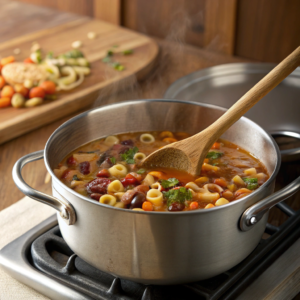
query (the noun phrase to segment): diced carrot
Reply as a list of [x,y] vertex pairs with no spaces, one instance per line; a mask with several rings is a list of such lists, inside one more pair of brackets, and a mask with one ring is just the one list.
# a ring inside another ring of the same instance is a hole
[[199,206],[198,202],[196,202],[194,201],[190,203],[189,208],[192,210],[194,210],[198,208]]
[[173,138],[174,136],[172,132],[168,131],[164,131],[160,133],[160,137],[163,139],[164,138],[169,138],[167,137]]
[[2,89],[5,85],[5,81],[3,76],[0,76],[0,89]]
[[8,85],[5,85],[2,90],[1,92],[1,96],[2,98],[5,97],[11,98],[14,94],[15,92],[12,86]]
[[170,144],[171,143],[177,142],[178,140],[174,138],[170,137],[166,137],[168,138],[164,138],[163,141],[164,142],[166,142]]
[[22,62],[27,63],[34,63],[29,56],[28,58],[27,58]]
[[30,99],[33,98],[37,97],[44,98],[45,96],[45,92],[43,88],[39,87],[35,87],[31,89],[29,93],[29,97]]
[[153,211],[153,204],[149,201],[145,201],[142,206],[142,209],[145,211]]
[[163,177],[163,173],[159,171],[152,171],[147,174],[149,174],[159,179]]
[[220,144],[221,143],[215,142],[212,147],[212,149],[220,149]]
[[210,203],[211,204],[206,205],[205,208],[206,209],[212,208],[215,207],[214,205]]
[[228,184],[225,179],[219,178],[215,179],[214,178],[214,183],[222,187],[227,187]]
[[11,104],[11,98],[5,97],[1,98],[0,99],[0,108],[2,108],[9,107]]
[[2,66],[6,65],[15,61],[15,60],[14,56],[11,56],[1,59],[1,64]]
[[209,159],[207,158],[205,158],[203,162],[205,163],[209,163]]

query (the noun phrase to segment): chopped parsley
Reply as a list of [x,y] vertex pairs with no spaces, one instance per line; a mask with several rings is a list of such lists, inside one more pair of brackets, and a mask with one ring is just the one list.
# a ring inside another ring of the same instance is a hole
[[107,63],[111,62],[111,58],[108,56],[104,57],[104,59],[103,57],[102,62]]
[[107,55],[108,56],[113,56],[114,52],[112,50],[108,50]]
[[146,170],[144,169],[140,169],[136,172],[139,174],[142,174],[146,172]]
[[191,200],[192,198],[192,192],[184,187],[180,187],[179,189],[172,189],[166,192],[163,192],[164,197],[167,199],[167,206],[170,206],[172,203],[177,202],[181,203],[182,205],[187,200]]
[[123,55],[129,55],[133,53],[133,50],[131,49],[127,49],[129,50],[124,50],[123,53]]
[[247,187],[249,190],[253,190],[257,188],[258,186],[258,179],[256,178],[252,178],[244,177],[246,178],[242,178],[245,183],[246,183]]
[[117,62],[113,63],[114,70],[115,69],[119,71],[122,71],[126,68],[118,62]]
[[136,153],[138,152],[138,148],[136,147],[134,147],[129,149],[123,154],[121,154],[121,158],[125,161],[126,161],[127,164],[134,164],[135,162],[133,158]]
[[115,157],[111,157],[110,160],[113,165],[117,164],[116,163],[116,158]]
[[214,160],[219,158],[225,154],[223,152],[209,151],[206,157],[207,158],[211,159],[209,160]]
[[160,182],[163,188],[168,188],[173,187],[179,183],[179,180],[175,178],[170,178],[167,180],[161,180]]
[[79,181],[79,179],[77,175],[76,174],[73,176],[73,180],[78,181]]

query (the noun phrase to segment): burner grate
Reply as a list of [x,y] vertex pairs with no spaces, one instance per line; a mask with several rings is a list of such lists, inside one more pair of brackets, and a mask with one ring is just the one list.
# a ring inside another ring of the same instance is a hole
[[225,300],[234,299],[256,278],[269,266],[300,237],[300,210],[296,212],[283,202],[275,205],[290,218],[279,227],[267,224],[265,232],[269,237],[262,240],[253,252],[242,262],[230,270],[213,278],[189,284],[170,286],[147,286],[127,280],[116,278],[89,265],[79,257],[75,255],[62,238],[58,226],[56,226],[39,237],[32,243],[31,250],[32,259],[35,267],[52,277],[86,295],[86,299],[140,299],[144,300],[159,299],[189,299],[208,300],[223,299]]

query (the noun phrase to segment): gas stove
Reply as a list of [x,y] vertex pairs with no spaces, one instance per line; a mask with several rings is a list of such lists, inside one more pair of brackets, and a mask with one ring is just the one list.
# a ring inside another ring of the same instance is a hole
[[188,284],[172,286],[156,286],[144,285],[118,278],[94,268],[73,253],[61,236],[55,215],[47,219],[5,247],[0,252],[0,264],[11,276],[52,299],[121,299],[125,300],[134,299],[148,300],[153,299],[212,299],[242,299],[243,291],[247,287],[300,237],[300,211],[295,211],[283,202],[276,205],[288,219],[279,227],[267,223],[264,236],[255,250],[242,262],[227,272],[210,279]]

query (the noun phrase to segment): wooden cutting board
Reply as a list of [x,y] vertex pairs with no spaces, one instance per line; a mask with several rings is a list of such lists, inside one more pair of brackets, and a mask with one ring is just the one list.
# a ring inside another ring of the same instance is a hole
[[[70,51],[72,42],[78,40],[82,41],[83,45],[80,49],[91,63],[91,74],[85,77],[84,83],[69,92],[57,92],[58,99],[54,101],[47,101],[42,105],[37,107],[17,109],[12,107],[0,109],[0,144],[13,138],[67,115],[93,104],[101,92],[123,88],[146,75],[153,67],[159,51],[158,46],[154,40],[136,32],[101,21],[88,18],[81,18],[81,19],[52,28],[40,31],[11,40],[0,44],[0,53],[1,57],[13,55],[13,50],[17,48],[21,50],[20,54],[15,55],[16,61],[21,61],[30,55],[30,49],[33,42],[37,42],[41,45],[43,53],[53,51],[55,55]],[[125,70],[121,71],[114,70],[111,66],[101,62],[111,48],[115,52],[114,59],[125,66]],[[94,32],[98,35],[93,41],[87,38],[87,32]],[[131,55],[123,55],[121,51],[133,49],[134,53]]]

